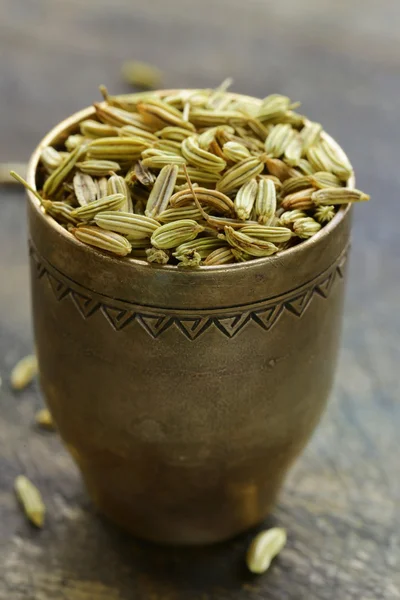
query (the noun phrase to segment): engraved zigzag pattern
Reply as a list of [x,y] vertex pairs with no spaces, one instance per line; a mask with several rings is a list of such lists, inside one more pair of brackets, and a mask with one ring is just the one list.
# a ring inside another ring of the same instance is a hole
[[175,314],[170,309],[165,311],[143,307],[132,306],[127,302],[118,302],[118,307],[111,301],[97,300],[89,289],[82,292],[82,287],[66,277],[51,271],[31,245],[30,254],[37,277],[43,280],[47,279],[58,302],[69,297],[82,317],[86,319],[100,311],[114,329],[120,331],[135,321],[139,323],[149,335],[155,339],[174,325],[190,340],[195,340],[212,326],[229,338],[233,338],[241,329],[251,321],[267,331],[276,323],[283,312],[287,311],[299,318],[305,313],[315,294],[327,299],[337,278],[343,278],[343,270],[347,257],[346,251],[339,259],[328,271],[314,279],[305,289],[295,290],[290,296],[284,295],[279,298],[275,298],[273,302],[269,299],[257,304],[256,308],[244,308],[221,309],[221,315],[188,314],[184,316]]

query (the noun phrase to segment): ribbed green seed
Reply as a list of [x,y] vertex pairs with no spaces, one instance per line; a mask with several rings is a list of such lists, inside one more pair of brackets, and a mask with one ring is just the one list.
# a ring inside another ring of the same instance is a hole
[[293,235],[291,230],[285,227],[281,227],[258,225],[249,225],[242,228],[240,232],[254,238],[260,239],[276,243],[288,241]]
[[234,190],[239,188],[246,183],[262,172],[264,168],[264,161],[257,157],[253,157],[239,162],[225,172],[221,179],[217,182],[216,189],[226,194],[230,193]]
[[117,210],[121,208],[126,200],[124,194],[112,194],[114,195],[107,196],[95,201],[87,205],[74,209],[71,215],[83,221],[90,221],[100,212],[111,210]]
[[317,233],[321,228],[321,224],[316,221],[310,217],[306,217],[304,218],[296,219],[293,225],[293,229],[295,234],[299,237],[303,239],[307,239],[311,237]]
[[104,231],[94,226],[81,226],[83,227],[73,228],[71,231],[74,236],[80,241],[91,246],[101,249],[120,256],[125,256],[131,252],[131,245],[127,239],[120,234],[108,231]]
[[70,155],[65,158],[57,168],[53,171],[45,182],[43,188],[43,195],[48,198],[54,195],[66,180],[74,168],[78,160],[82,157],[86,150],[86,146],[78,146]]
[[235,198],[234,203],[235,209],[238,219],[244,221],[250,218],[253,207],[256,197],[258,189],[257,181],[253,179],[243,185],[238,191]]
[[152,245],[158,248],[165,249],[174,248],[185,242],[193,240],[196,236],[204,230],[204,227],[195,221],[191,220],[183,220],[177,221],[160,226],[152,235],[151,240]]
[[121,211],[133,212],[132,200],[130,191],[125,179],[121,176],[114,174],[107,180],[107,195],[112,195],[117,193],[122,194],[125,198],[125,200],[121,207]]
[[120,211],[116,212],[112,211],[105,211],[95,215],[94,220],[97,225],[103,229],[127,235],[129,235],[129,240],[150,238],[153,233],[160,227],[159,223],[153,219],[142,215],[138,215],[127,212]]
[[151,191],[147,202],[145,214],[150,217],[155,217],[164,211],[167,207],[170,199],[173,193],[178,173],[178,167],[175,165],[169,165],[162,168],[157,178]]
[[100,177],[108,175],[112,172],[119,171],[121,167],[118,163],[114,161],[104,160],[87,160],[82,162],[78,162],[76,166],[83,173],[94,176]]
[[311,197],[312,201],[317,205],[331,205],[353,203],[366,201],[370,200],[370,196],[356,189],[331,187],[318,190],[319,191],[314,191]]
[[270,224],[274,218],[277,204],[276,195],[276,190],[274,182],[270,179],[261,178],[258,182],[255,204],[255,216],[258,222],[264,225]]
[[214,266],[218,265],[229,264],[235,261],[235,257],[233,253],[231,248],[222,246],[213,251],[205,258],[204,263],[205,266]]
[[280,249],[271,242],[252,237],[235,230],[232,227],[226,226],[224,231],[226,239],[231,246],[243,251],[252,256],[259,257],[269,256],[277,252]]

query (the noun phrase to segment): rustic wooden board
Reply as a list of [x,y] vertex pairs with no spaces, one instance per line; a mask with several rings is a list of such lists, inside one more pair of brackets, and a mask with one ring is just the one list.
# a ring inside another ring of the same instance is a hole
[[[291,471],[278,505],[268,524],[279,523],[289,530],[288,546],[266,575],[255,579],[245,571],[243,560],[250,534],[214,548],[190,550],[163,549],[133,540],[100,519],[91,508],[77,472],[55,434],[41,432],[32,424],[35,411],[43,403],[36,385],[17,395],[10,390],[8,376],[13,363],[33,347],[30,323],[24,199],[21,191],[2,188],[0,192],[0,373],[4,379],[0,394],[0,600],[261,600],[393,600],[400,597],[400,470],[399,466],[400,390],[400,292],[399,183],[400,95],[398,33],[400,6],[393,1],[354,0],[348,3],[323,0],[272,2],[265,0],[204,0],[196,5],[180,0],[143,2],[124,0],[68,0],[2,0],[0,30],[0,160],[25,160],[43,133],[60,119],[97,98],[97,84],[104,81],[112,91],[125,91],[117,73],[122,60],[133,57],[149,61],[163,68],[166,86],[211,86],[231,74],[235,79],[234,90],[261,95],[278,90],[302,101],[304,112],[319,121],[344,145],[355,165],[359,186],[372,194],[373,202],[356,210],[343,342],[336,384],[328,411],[306,452]],[[40,532],[31,528],[22,517],[12,491],[14,477],[21,472],[28,474],[42,489],[48,508],[47,526]]]

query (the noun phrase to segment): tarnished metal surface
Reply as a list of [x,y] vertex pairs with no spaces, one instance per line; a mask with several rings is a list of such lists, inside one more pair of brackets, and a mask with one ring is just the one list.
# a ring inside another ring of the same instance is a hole
[[[30,194],[29,210],[33,311],[42,387],[64,442],[80,468],[93,500],[106,515],[140,537],[168,543],[206,543],[228,538],[262,520],[272,506],[288,467],[304,446],[324,409],[335,369],[341,321],[345,263],[349,245],[350,211],[344,208],[317,236],[279,255],[230,266],[185,270],[174,267],[157,267],[131,259],[112,258],[78,242],[42,212],[35,198]],[[55,127],[41,145],[59,137],[62,131],[93,112],[88,108]],[[29,181],[34,182],[39,150],[35,151],[30,165]]]

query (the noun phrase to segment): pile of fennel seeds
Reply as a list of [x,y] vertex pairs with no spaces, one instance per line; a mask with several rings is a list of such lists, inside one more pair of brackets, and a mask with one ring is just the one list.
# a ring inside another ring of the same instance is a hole
[[228,93],[223,85],[217,89],[184,90],[163,94],[152,92],[111,97],[103,86],[104,103],[94,103],[95,117],[80,122],[76,131],[68,136],[61,147],[47,147],[42,150],[40,167],[43,184],[37,195],[45,211],[81,242],[118,256],[128,256],[149,262],[193,267],[228,264],[273,255],[312,237],[333,218],[340,205],[368,200],[370,196],[345,186],[354,172],[342,150],[323,134],[322,126],[305,118],[294,110],[298,105],[285,96],[274,94],[260,100]]

